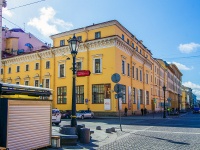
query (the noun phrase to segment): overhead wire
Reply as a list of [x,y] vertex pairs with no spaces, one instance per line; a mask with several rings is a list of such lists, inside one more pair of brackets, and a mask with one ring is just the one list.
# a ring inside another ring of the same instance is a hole
[[[14,25],[22,29],[19,25],[16,24],[2,16],[2,18]],[[30,33],[38,39],[44,42],[45,44],[46,42],[46,41],[40,38],[39,38],[30,32],[28,33]]]
[[18,6],[11,8],[10,8],[6,10],[11,10],[22,7],[28,6],[33,4],[38,3],[45,1],[46,0],[39,0],[41,1],[37,1],[30,3],[19,6]]

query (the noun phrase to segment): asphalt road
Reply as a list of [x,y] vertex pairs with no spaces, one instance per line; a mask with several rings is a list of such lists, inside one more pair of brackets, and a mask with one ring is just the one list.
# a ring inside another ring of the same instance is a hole
[[[166,119],[162,118],[162,114],[160,115],[158,114],[153,117],[152,115],[127,117],[122,117],[121,121],[122,127],[122,132],[120,129],[119,122],[119,118],[114,118],[108,117],[91,119],[77,120],[78,124],[85,124],[86,127],[94,131],[90,144],[84,144],[78,143],[78,145],[71,147],[67,146],[60,149],[84,149],[115,150],[200,150],[200,114],[185,113],[178,116],[168,116]],[[105,128],[115,127],[117,132],[109,133],[105,133]],[[70,124],[70,120],[63,120],[61,125]],[[101,126],[102,130],[96,130],[96,126]],[[52,130],[57,130],[60,128],[54,126]]]

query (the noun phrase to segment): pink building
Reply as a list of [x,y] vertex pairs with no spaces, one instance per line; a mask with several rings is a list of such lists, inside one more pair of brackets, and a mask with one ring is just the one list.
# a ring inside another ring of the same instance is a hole
[[18,55],[29,52],[37,50],[47,49],[51,46],[44,43],[37,38],[33,35],[30,33],[25,33],[22,29],[18,28],[10,29],[10,30],[7,28],[2,28],[2,50],[3,52],[2,57],[6,57],[12,55]]

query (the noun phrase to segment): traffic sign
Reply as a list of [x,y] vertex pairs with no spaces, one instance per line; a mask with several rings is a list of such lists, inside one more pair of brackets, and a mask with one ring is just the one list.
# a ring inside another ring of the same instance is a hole
[[123,87],[121,84],[116,84],[114,87],[114,91],[117,93],[121,92],[121,91]]
[[119,82],[121,78],[119,74],[118,73],[114,73],[111,77],[112,82],[117,83]]
[[76,74],[77,74],[77,77],[90,76],[91,72],[88,70],[78,70]]

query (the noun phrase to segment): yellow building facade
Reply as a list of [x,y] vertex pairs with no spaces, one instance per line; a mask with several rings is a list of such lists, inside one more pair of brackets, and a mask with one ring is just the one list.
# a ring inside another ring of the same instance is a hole
[[[139,114],[141,109],[147,109],[150,113],[154,108],[154,97],[153,88],[155,75],[154,70],[154,60],[150,51],[143,44],[141,40],[139,40],[116,20],[110,21],[81,28],[50,36],[53,41],[53,46],[50,50],[36,51],[28,54],[27,53],[9,58],[2,59],[2,69],[1,80],[4,82],[16,84],[23,84],[33,86],[40,86],[53,89],[52,100],[53,98],[53,107],[62,110],[71,110],[72,104],[72,57],[67,41],[75,35],[81,42],[76,59],[76,66],[77,70],[88,70],[91,72],[90,76],[76,77],[76,94],[77,98],[76,103],[76,109],[81,110],[90,109],[98,114],[105,113],[116,115],[118,111],[118,100],[115,96],[114,86],[117,84],[112,82],[111,77],[114,73],[118,73],[122,79],[118,82],[122,85],[122,105],[121,109],[123,112],[126,106],[129,114]],[[163,86],[159,85],[159,90],[161,90]],[[164,99],[162,94],[161,98],[160,102]],[[165,80],[164,75],[160,79]],[[156,76],[158,77],[159,72]]]

